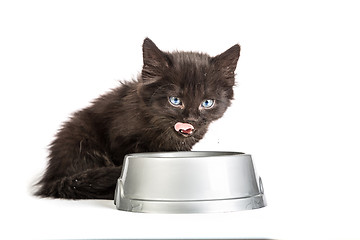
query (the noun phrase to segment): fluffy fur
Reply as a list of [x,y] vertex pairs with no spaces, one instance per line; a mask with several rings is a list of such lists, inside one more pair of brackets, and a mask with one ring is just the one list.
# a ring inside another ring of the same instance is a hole
[[[240,45],[235,45],[220,55],[212,57],[206,54],[191,52],[176,52],[170,53],[161,51],[150,39],[146,38],[143,44],[143,70],[136,81],[122,83],[119,87],[95,100],[92,105],[75,113],[70,120],[64,124],[57,134],[55,140],[51,143],[48,166],[40,182],[36,195],[46,197],[77,199],[113,199],[116,180],[120,176],[122,161],[126,154],[135,152],[188,151],[204,136],[210,123],[222,116],[233,98],[234,74],[240,53]],[[177,122],[188,123],[195,127],[191,135],[185,135],[175,131],[174,126]],[[215,100],[215,105],[208,109],[201,107],[201,103],[207,99]],[[181,98],[182,106],[175,106],[169,102],[169,97]]]

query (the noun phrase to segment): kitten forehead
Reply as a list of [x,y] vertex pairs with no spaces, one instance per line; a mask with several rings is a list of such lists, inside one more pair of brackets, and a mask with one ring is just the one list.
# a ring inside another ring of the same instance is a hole
[[182,64],[194,64],[198,66],[203,65],[208,65],[210,60],[210,56],[208,54],[193,52],[172,52],[171,55],[172,56],[175,63]]

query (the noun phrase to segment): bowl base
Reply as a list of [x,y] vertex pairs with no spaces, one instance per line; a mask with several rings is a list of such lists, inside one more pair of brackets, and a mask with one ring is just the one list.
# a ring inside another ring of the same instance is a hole
[[122,189],[121,188],[122,184],[118,184],[116,189],[114,202],[118,210],[133,212],[150,213],[210,213],[231,212],[245,210],[249,210],[261,208],[266,206],[266,202],[264,194],[260,194],[255,196],[241,198],[225,199],[208,200],[186,201],[160,201],[148,200],[132,199],[124,198],[121,193]]

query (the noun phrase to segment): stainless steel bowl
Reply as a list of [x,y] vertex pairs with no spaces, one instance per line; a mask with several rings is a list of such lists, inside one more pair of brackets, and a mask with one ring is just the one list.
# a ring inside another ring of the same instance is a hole
[[226,212],[260,208],[266,206],[261,178],[257,176],[252,160],[251,155],[234,152],[162,152],[160,153],[138,153],[125,156],[122,174],[118,180],[115,195],[115,206],[120,210],[135,212],[164,213],[193,213]]

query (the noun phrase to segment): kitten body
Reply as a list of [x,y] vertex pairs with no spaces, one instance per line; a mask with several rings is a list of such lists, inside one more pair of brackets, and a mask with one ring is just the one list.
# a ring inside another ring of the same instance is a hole
[[64,124],[57,134],[55,139],[50,146],[50,152],[48,166],[45,173],[40,181],[36,195],[46,197],[77,199],[113,199],[116,181],[120,175],[123,159],[126,154],[138,152],[187,151],[204,136],[211,122],[221,117],[229,106],[233,97],[234,73],[240,52],[240,46],[236,45],[216,57],[211,57],[206,54],[190,52],[177,52],[169,53],[161,51],[150,39],[146,38],[143,44],[143,59],[144,63],[142,72],[136,81],[123,83],[117,88],[95,100],[92,105],[75,113],[69,121]]

